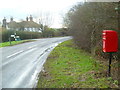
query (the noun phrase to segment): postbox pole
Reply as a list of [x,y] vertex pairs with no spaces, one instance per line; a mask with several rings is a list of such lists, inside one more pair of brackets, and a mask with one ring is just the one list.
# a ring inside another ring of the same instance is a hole
[[110,78],[111,74],[111,68],[112,56],[112,52],[110,52],[109,55],[109,66],[108,75]]

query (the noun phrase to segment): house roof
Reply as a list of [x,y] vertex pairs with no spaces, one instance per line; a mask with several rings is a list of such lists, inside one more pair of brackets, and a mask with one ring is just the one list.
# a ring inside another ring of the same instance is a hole
[[12,21],[6,24],[9,26],[7,27],[12,28],[18,28],[19,27],[18,23],[14,22],[16,21]]
[[40,28],[40,25],[33,21],[23,21],[19,23],[19,24],[25,28]]
[[33,21],[23,21],[18,23],[14,21],[12,21],[8,23],[8,27],[11,28],[18,28],[22,27],[27,28],[40,28],[40,25]]

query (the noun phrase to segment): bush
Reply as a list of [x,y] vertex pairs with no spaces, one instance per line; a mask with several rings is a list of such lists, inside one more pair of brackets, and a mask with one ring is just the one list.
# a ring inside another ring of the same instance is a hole
[[[21,40],[28,39],[34,39],[42,37],[41,33],[39,32],[32,32],[24,31],[20,31],[10,30],[2,29],[1,31],[0,29],[0,34],[2,37],[2,41],[0,41],[1,42],[5,42],[9,41],[9,38],[10,36],[15,34],[15,32],[18,37],[19,35]],[[15,38],[11,38],[13,42],[14,39]]]
[[100,56],[104,57],[102,51],[102,34],[102,30],[111,30],[118,31],[118,14],[115,10],[115,9],[118,5],[118,3],[108,2],[89,2],[85,3],[80,3],[71,8],[67,14],[65,20],[64,18],[65,24],[68,28],[70,28],[69,32],[74,38],[75,43],[81,48],[87,51]]
[[54,37],[55,36],[54,33],[55,33],[54,29],[49,28],[47,29],[46,29],[42,32],[42,36],[45,37]]

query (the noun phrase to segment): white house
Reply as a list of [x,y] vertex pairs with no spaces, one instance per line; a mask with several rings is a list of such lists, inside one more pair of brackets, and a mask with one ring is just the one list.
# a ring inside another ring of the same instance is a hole
[[29,19],[28,17],[26,17],[26,21],[17,22],[13,20],[13,18],[10,19],[10,22],[7,22],[6,18],[3,19],[2,27],[7,28],[9,30],[19,30],[28,31],[37,32],[41,32],[41,29],[39,24],[33,21],[33,17],[30,15]]

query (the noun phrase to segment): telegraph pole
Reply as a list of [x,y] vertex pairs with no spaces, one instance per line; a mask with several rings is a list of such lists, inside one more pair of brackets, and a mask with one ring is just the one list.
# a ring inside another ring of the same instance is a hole
[[[120,65],[120,1],[116,3],[118,3],[117,9],[116,7],[115,10],[116,10],[118,17],[117,16],[118,19],[118,66],[119,64]],[[118,67],[119,72],[118,70],[118,76],[120,75],[120,70],[120,66],[119,66]],[[120,80],[120,78],[119,76],[118,79],[119,82]],[[120,86],[120,82],[119,83],[119,88]]]
[[[119,42],[118,47],[118,65],[120,65],[120,0],[118,3],[118,37],[119,41],[117,42]],[[118,73],[118,76],[120,75],[120,66],[118,66],[118,71],[119,69]],[[120,80],[120,78],[119,76],[118,79],[119,82]],[[120,86],[120,82],[118,84],[119,88]]]
[[118,59],[120,59],[120,0],[118,3],[118,31],[119,43],[118,47],[119,45],[118,49],[119,47],[118,52]]

